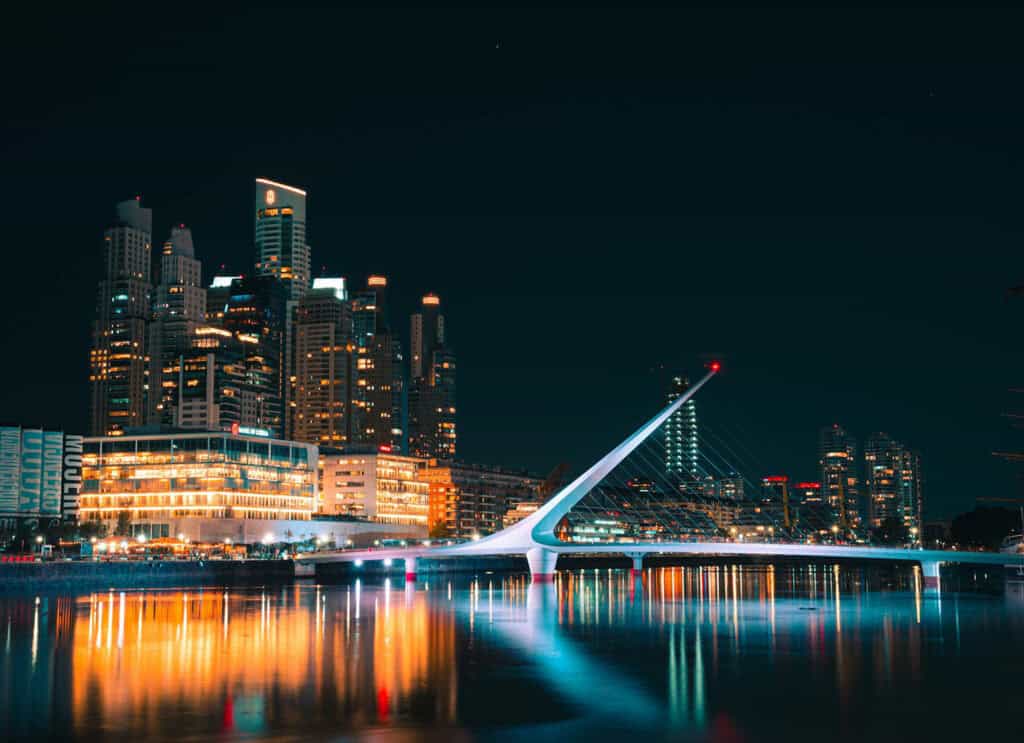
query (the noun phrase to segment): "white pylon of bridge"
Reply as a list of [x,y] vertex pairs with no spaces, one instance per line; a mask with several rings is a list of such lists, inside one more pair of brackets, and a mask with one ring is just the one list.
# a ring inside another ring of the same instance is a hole
[[[554,530],[563,517],[640,445],[653,434],[718,372],[719,365],[714,363],[709,366],[708,373],[573,481],[559,491],[534,513],[509,527],[477,541],[439,550],[450,555],[471,555],[526,554],[534,577],[552,575],[558,552],[569,546],[555,536]],[[628,545],[618,548],[629,550]]]

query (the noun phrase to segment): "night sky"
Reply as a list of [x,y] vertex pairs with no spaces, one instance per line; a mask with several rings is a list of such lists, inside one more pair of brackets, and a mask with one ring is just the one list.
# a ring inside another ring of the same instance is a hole
[[440,293],[459,365],[460,457],[545,472],[562,460],[583,467],[659,408],[669,373],[699,374],[706,359],[722,358],[726,369],[698,397],[699,416],[742,455],[743,473],[817,479],[817,429],[840,421],[860,438],[879,429],[921,450],[926,473],[926,516],[938,519],[972,507],[976,496],[1020,495],[1020,479],[990,452],[1022,445],[1002,413],[1024,407],[1006,388],[1024,385],[1020,326],[1024,299],[1007,299],[1007,289],[1024,282],[1024,79],[1023,14],[761,12],[651,14],[303,11],[284,6],[215,16],[173,5],[159,11],[140,3],[123,9],[5,17],[3,164],[5,288],[2,294],[5,347],[0,423],[84,431],[87,425],[87,357],[102,234],[117,201],[139,194],[154,211],[156,244],[177,221],[191,226],[207,280],[221,263],[240,273],[252,264],[252,177],[264,176],[307,188],[313,264],[361,285],[368,272],[385,272],[394,286],[395,321],[407,337],[408,314],[425,291]]

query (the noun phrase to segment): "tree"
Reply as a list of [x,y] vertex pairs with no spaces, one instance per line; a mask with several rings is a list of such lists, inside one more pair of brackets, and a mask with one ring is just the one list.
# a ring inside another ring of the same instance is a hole
[[118,513],[117,520],[114,532],[114,536],[130,536],[130,515],[128,511],[123,510]]
[[895,516],[889,516],[885,518],[880,526],[873,529],[871,533],[872,540],[875,544],[884,545],[901,545],[906,544],[909,540],[909,533],[906,526],[901,519]]
[[1000,507],[976,507],[973,511],[964,513],[956,517],[952,522],[951,537],[953,543],[965,547],[986,548],[994,550],[998,548],[1005,537],[1020,529],[1020,514],[1013,510]]
[[429,537],[432,539],[445,539],[449,537],[448,529],[446,523],[442,520],[437,520],[429,527]]

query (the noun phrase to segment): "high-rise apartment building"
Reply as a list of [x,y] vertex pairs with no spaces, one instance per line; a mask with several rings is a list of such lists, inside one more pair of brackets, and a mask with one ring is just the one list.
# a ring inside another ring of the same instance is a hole
[[410,380],[408,399],[409,415],[409,450],[413,455],[443,459],[453,459],[456,453],[456,361],[454,353],[446,346],[444,317],[440,312],[440,299],[435,295],[429,294],[422,299],[422,310],[411,317]]
[[794,514],[790,504],[789,478],[784,475],[764,476],[761,481],[761,490],[759,507],[776,522],[788,529],[795,523]]
[[291,300],[299,300],[310,287],[311,271],[311,252],[306,240],[306,192],[298,188],[262,178],[256,178],[254,191],[256,270],[257,274],[277,278],[285,285],[287,298]]
[[[681,484],[695,483],[700,478],[698,461],[699,457],[698,426],[695,401],[691,398],[669,417],[662,429],[664,444],[666,474],[671,482]],[[666,403],[672,403],[685,393],[690,387],[689,378],[676,376],[670,382],[666,397]]]
[[819,444],[819,460],[821,472],[822,497],[829,508],[835,523],[841,530],[847,531],[859,529],[862,521],[859,500],[859,482],[857,462],[857,447],[855,439],[843,428],[837,424],[820,429]]
[[922,524],[922,481],[919,455],[881,431],[868,436],[864,445],[865,483],[868,500],[868,523],[871,529],[881,529],[893,523],[899,523],[913,538],[920,535]]
[[152,210],[141,206],[141,198],[137,198],[117,204],[115,222],[105,230],[102,249],[103,277],[99,283],[90,357],[90,431],[95,435],[117,436],[124,434],[126,428],[143,425],[147,417],[147,384],[148,372],[146,335],[151,313],[151,262]]
[[343,279],[317,279],[312,290],[299,301],[293,312],[291,350],[291,374],[287,382],[288,438],[323,445],[341,446],[351,441],[354,427],[360,422],[352,403],[356,378],[354,364],[356,349],[353,339],[351,310],[346,298]]
[[422,477],[429,483],[429,521],[431,536],[441,538],[472,538],[490,534],[502,528],[504,514],[522,503],[535,501],[542,481],[525,474],[505,471],[498,468],[431,460]]
[[152,321],[149,328],[148,341],[150,365],[148,423],[174,425],[175,392],[177,387],[174,371],[182,354],[190,349],[195,329],[205,324],[206,306],[206,291],[201,282],[201,262],[196,259],[191,232],[184,224],[172,228],[170,237],[164,243],[160,254],[158,282],[154,293]]

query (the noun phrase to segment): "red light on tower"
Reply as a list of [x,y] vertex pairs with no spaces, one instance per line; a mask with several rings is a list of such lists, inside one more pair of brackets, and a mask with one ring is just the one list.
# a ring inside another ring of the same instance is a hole
[[714,361],[709,364],[709,368],[711,372],[716,373],[720,370],[721,366],[720,362]]

